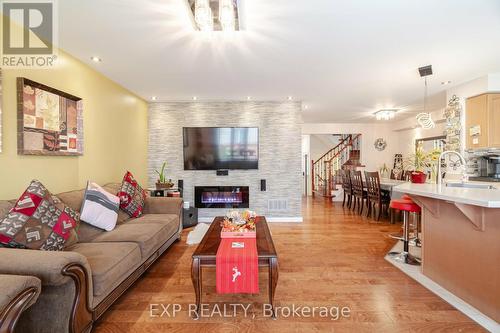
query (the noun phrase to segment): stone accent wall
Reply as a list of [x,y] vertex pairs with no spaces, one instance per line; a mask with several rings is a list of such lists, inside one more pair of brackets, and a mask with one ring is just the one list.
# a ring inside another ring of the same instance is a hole
[[[149,133],[148,172],[149,186],[153,187],[157,177],[155,170],[160,168],[163,161],[167,161],[167,178],[171,178],[176,184],[178,179],[184,179],[184,200],[190,202],[194,207],[194,186],[215,185],[250,186],[250,208],[260,214],[272,217],[301,217],[301,184],[303,180],[301,172],[301,102],[234,102],[178,102],[150,103],[149,108]],[[230,170],[228,176],[216,176],[216,171],[185,171],[183,164],[183,127],[259,127],[259,170]],[[268,210],[269,199],[288,199],[287,210]],[[224,214],[227,209],[200,209],[199,216],[203,218]],[[267,179],[267,192],[260,191],[260,179]]]

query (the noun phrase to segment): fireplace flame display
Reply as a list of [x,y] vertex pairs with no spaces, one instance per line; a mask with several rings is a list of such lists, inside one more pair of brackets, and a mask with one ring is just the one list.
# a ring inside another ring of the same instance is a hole
[[195,186],[195,206],[198,208],[249,208],[249,186]]
[[232,192],[204,192],[203,194],[202,192],[201,202],[205,204],[210,203],[242,203],[243,201],[243,196],[241,192],[234,193]]

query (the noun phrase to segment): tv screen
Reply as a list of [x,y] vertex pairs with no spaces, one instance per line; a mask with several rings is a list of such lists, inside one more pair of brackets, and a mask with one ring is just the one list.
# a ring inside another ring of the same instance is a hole
[[183,132],[184,158],[184,170],[208,170],[231,169],[258,169],[258,156],[259,134],[258,128],[226,128],[204,127],[184,127]]

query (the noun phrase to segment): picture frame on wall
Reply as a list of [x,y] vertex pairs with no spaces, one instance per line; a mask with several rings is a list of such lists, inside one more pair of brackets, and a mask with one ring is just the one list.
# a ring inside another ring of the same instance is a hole
[[26,78],[18,77],[17,82],[18,139],[18,154],[23,155],[73,156],[83,156],[83,102],[81,98],[31,80]]

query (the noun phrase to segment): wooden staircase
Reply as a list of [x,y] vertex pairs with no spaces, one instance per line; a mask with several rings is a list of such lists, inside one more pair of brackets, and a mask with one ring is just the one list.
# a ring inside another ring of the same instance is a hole
[[333,191],[337,190],[337,184],[340,184],[339,170],[344,169],[354,169],[359,166],[361,166],[360,161],[361,134],[352,135],[351,133],[347,135],[343,135],[339,143],[315,161],[311,161],[312,165],[311,169],[312,187],[312,193],[314,197],[317,194],[327,198],[334,198]]

